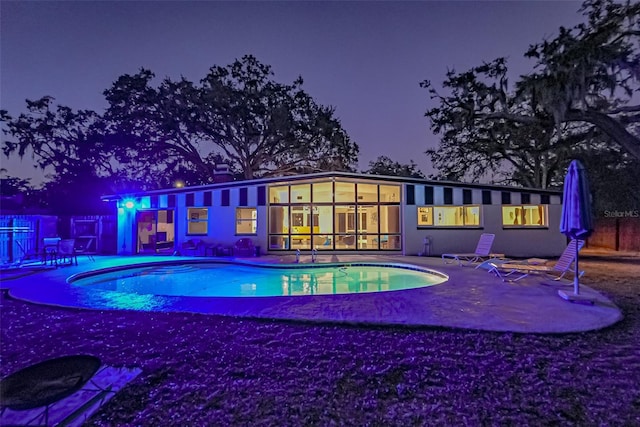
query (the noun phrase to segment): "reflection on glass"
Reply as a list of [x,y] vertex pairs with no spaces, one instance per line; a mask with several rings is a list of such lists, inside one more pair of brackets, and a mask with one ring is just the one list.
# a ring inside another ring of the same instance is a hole
[[348,182],[335,182],[335,202],[355,202],[356,197],[355,196],[355,184]]
[[516,206],[502,206],[502,219],[503,225],[508,226],[531,227],[543,227],[547,226],[546,205],[530,205],[520,206],[514,205]]
[[289,203],[289,186],[278,186],[276,187],[269,187],[269,199],[271,203]]
[[187,231],[188,234],[207,234],[208,230],[208,208],[188,208],[187,211],[188,224]]
[[480,211],[479,206],[464,206],[464,225],[469,226],[480,226]]
[[291,203],[307,203],[311,201],[311,193],[310,195],[311,185],[309,184],[301,184],[297,185],[291,185]]
[[380,185],[380,202],[400,202],[400,186],[396,185]]
[[418,224],[419,226],[423,225],[428,226],[433,225],[433,208],[431,207],[418,207],[417,214],[418,212]]
[[257,212],[256,208],[236,208],[236,234],[255,234],[257,229]]
[[378,196],[377,192],[378,190],[378,186],[374,184],[366,184],[358,183],[357,187],[358,203],[377,202],[378,200]]
[[269,221],[269,232],[273,234],[283,234],[289,232],[289,206],[271,206],[269,210],[270,214]]
[[312,183],[313,199],[313,203],[329,203],[333,202],[333,186],[332,182],[322,182],[318,183]]
[[380,205],[380,231],[388,233],[400,233],[400,207],[397,205]]

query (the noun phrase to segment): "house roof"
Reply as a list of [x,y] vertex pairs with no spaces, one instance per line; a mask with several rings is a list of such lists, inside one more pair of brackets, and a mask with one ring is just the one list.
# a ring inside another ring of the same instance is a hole
[[377,175],[348,172],[330,171],[315,173],[252,179],[253,180],[234,181],[194,186],[128,193],[107,195],[102,196],[102,200],[107,201],[119,200],[123,197],[139,197],[155,195],[173,194],[229,188],[249,185],[253,186],[277,183],[287,183],[312,180],[323,178],[341,178],[361,181],[365,180],[380,182],[399,183],[453,187],[458,187],[517,192],[529,192],[538,194],[561,195],[561,190],[519,187],[489,184],[469,183],[451,181],[381,175]]

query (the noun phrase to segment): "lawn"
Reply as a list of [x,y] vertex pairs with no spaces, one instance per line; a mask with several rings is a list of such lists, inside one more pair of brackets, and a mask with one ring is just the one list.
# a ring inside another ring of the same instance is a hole
[[640,425],[640,258],[594,253],[583,257],[584,283],[601,291],[621,308],[625,317],[620,323],[600,331],[559,335],[540,335],[485,332],[436,328],[364,327],[238,319],[194,314],[79,310],[31,305],[2,296],[0,300],[1,376],[45,359],[68,354],[94,354],[109,366],[141,367],[143,372],[97,412],[87,425],[181,425],[486,425]]

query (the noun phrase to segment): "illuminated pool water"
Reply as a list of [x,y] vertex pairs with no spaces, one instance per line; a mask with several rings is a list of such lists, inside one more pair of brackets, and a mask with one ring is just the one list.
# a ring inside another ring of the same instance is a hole
[[139,266],[76,277],[69,280],[71,285],[91,289],[143,295],[210,297],[255,297],[345,294],[391,291],[424,287],[444,282],[449,278],[445,275],[435,271],[406,266],[374,264],[357,264],[301,267],[269,266],[259,266],[213,263],[194,263],[192,264]]

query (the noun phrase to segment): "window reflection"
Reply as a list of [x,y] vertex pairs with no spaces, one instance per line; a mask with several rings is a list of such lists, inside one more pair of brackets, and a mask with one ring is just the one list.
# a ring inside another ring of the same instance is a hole
[[547,207],[544,205],[515,205],[511,206],[502,206],[502,222],[504,226],[533,227],[547,227]]
[[269,187],[269,199],[271,203],[289,203],[289,186],[278,186],[274,187]]
[[464,226],[475,227],[480,226],[481,220],[481,213],[479,205],[464,205],[460,206],[426,206],[418,207],[417,212],[418,217],[417,220],[419,226],[466,227]]
[[310,193],[311,189],[310,184],[303,184],[299,185],[291,185],[291,203],[307,203],[311,201]]

